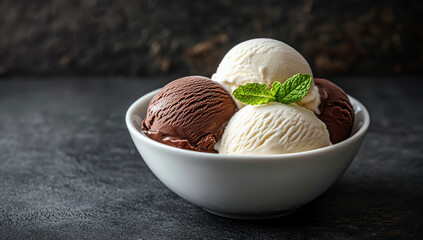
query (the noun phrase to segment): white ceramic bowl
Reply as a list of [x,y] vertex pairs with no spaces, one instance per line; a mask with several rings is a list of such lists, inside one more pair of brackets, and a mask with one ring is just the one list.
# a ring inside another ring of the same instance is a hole
[[145,118],[149,102],[158,91],[156,90],[145,95],[132,104],[126,114],[126,123],[132,138],[143,159],[154,174],[170,189],[184,199],[215,214],[233,218],[248,219],[270,218],[287,214],[316,198],[327,190],[345,171],[356,155],[364,138],[370,122],[370,118],[367,110],[359,101],[350,97],[356,116],[352,136],[340,143],[327,147],[305,152],[264,156],[236,156],[197,152],[175,148],[155,141],[144,135],[140,130],[141,121]]

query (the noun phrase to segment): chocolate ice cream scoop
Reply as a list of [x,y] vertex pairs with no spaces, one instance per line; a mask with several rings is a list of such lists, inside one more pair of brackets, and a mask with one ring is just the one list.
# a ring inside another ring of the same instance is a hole
[[214,147],[215,143],[219,141],[228,122],[235,111],[236,107],[230,95],[217,83],[205,77],[197,76],[190,76],[175,80],[168,84],[162,89],[157,94],[151,101],[147,111],[147,115],[142,124],[142,131],[150,138],[168,145],[184,149],[205,152],[215,152]]
[[333,83],[327,80],[318,78],[314,78],[315,83],[319,90],[320,98],[321,102],[319,106],[319,109],[321,113],[317,115],[319,119],[325,123],[330,135],[330,139],[333,144],[340,142],[348,138],[351,133],[354,121],[355,116],[353,107],[350,102],[345,92],[339,87]]

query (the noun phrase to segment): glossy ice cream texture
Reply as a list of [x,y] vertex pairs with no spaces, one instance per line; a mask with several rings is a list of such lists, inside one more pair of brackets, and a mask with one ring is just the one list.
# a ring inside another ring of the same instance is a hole
[[142,124],[142,131],[152,139],[179,148],[197,151],[226,154],[249,155],[264,155],[300,152],[328,146],[344,140],[350,135],[354,119],[354,111],[345,92],[339,87],[327,80],[315,78],[309,91],[300,102],[290,104],[272,103],[260,105],[247,105],[234,98],[232,92],[240,86],[247,83],[255,83],[264,84],[269,87],[276,81],[283,83],[289,78],[298,73],[304,73],[312,76],[312,72],[306,60],[294,49],[285,43],[271,39],[261,38],[245,41],[235,46],[225,55],[212,79],[199,76],[191,76],[178,79],[165,86],[152,100],[148,108],[147,116]]
[[239,110],[231,119],[222,137],[221,141],[217,143],[215,148],[222,154],[251,155],[265,155],[290,153],[306,151],[331,145],[329,138],[329,134],[323,122],[319,120],[313,112],[296,104],[284,104],[274,102],[260,105],[248,105]]
[[[249,40],[241,43],[232,48],[224,57],[220,63],[215,75],[214,73],[211,79],[221,84],[230,94],[241,85],[248,83],[256,83],[265,84],[269,87],[276,81],[283,83],[289,78],[296,74],[301,73],[312,75],[312,71],[308,63],[300,53],[290,46],[280,41],[266,38],[258,38]],[[320,102],[318,89],[313,85],[309,92],[298,104],[319,114],[318,106]],[[247,105],[235,99],[234,100],[239,109]]]
[[227,123],[236,110],[236,107],[230,95],[218,84],[205,77],[197,76],[189,76],[172,81],[163,88],[158,93],[151,101],[147,111],[147,115],[142,124],[142,131],[150,138],[168,145],[184,149],[205,152],[215,152],[214,147],[215,143],[220,140]]
[[325,79],[315,78],[315,83],[319,90],[321,102],[319,105],[319,109],[321,113],[317,115],[320,120],[324,122],[330,134],[330,139],[333,144],[340,142],[348,138],[351,133],[353,126],[355,115],[353,107],[345,92],[341,88],[330,81]]

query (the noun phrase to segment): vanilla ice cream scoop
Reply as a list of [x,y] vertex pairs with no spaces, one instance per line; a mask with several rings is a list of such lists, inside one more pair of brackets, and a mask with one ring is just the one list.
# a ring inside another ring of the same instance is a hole
[[312,111],[294,104],[284,104],[274,102],[261,105],[247,105],[233,115],[226,128],[220,141],[216,143],[215,148],[220,154],[253,155],[265,155],[300,152],[315,149],[331,145],[329,134],[324,123],[318,119]]
[[[272,39],[260,38],[246,41],[239,44],[234,47],[225,55],[212,79],[222,85],[230,94],[241,85],[248,83],[256,83],[265,84],[270,87],[274,81],[278,81],[282,83],[289,78],[296,74],[301,73],[312,75],[311,69],[304,57],[293,48],[282,42]],[[320,101],[318,88],[313,83],[309,92],[298,104],[317,113],[321,113],[318,108]],[[235,102],[239,109],[246,105],[234,98]]]

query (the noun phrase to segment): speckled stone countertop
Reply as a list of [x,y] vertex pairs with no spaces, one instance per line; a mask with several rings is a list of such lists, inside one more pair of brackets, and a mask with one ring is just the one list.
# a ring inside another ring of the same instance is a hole
[[371,117],[371,126],[359,154],[340,180],[324,194],[292,215],[278,219],[262,221],[240,221],[215,216],[185,201],[166,188],[149,170],[132,143],[124,122],[125,111],[138,97],[171,81],[172,77],[152,78],[56,78],[21,78],[15,77],[0,80],[0,239],[334,239],[417,239],[423,237],[423,110],[422,77],[353,77],[331,79],[368,107]]

